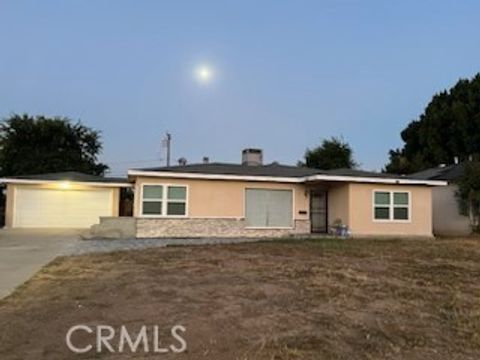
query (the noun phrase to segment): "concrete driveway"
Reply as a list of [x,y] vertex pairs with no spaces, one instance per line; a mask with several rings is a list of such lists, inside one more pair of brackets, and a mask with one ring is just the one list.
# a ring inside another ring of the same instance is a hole
[[0,232],[0,299],[8,295],[18,286],[22,284],[45,265],[47,264],[60,254],[68,247],[78,240],[80,230],[50,229],[27,229],[2,229]]

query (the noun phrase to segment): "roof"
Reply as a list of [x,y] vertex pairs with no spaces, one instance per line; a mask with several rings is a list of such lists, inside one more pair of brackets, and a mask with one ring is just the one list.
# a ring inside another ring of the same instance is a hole
[[321,171],[320,169],[317,174],[324,174],[328,175],[328,174],[336,176],[344,176],[361,177],[384,178],[402,178],[402,175],[374,172],[361,170],[344,168],[339,168],[341,169],[325,170]]
[[410,178],[429,180],[435,180],[454,181],[460,178],[463,174],[465,167],[465,163],[458,164],[454,164],[446,166],[440,166],[433,168],[427,169],[407,176]]
[[207,174],[217,174],[261,176],[286,177],[302,177],[314,174],[319,170],[303,167],[288,166],[274,163],[267,165],[263,165],[257,166],[236,164],[224,163],[208,163],[206,164],[194,164],[165,167],[161,167],[136,169],[140,171],[157,172],[173,172]]
[[129,176],[142,176],[165,177],[218,179],[258,181],[295,182],[318,181],[344,181],[398,183],[418,184],[429,185],[443,185],[443,184],[432,182],[426,179],[407,178],[405,176],[372,172],[354,169],[345,169],[323,170],[305,167],[291,166],[274,163],[266,165],[254,166],[224,163],[208,163],[204,164],[194,164],[165,167],[134,169],[128,172]]
[[68,171],[70,172],[62,172],[28,175],[14,176],[1,179],[1,182],[12,183],[41,183],[66,181],[87,183],[94,184],[112,185],[121,186],[129,186],[127,178],[97,176],[78,172]]

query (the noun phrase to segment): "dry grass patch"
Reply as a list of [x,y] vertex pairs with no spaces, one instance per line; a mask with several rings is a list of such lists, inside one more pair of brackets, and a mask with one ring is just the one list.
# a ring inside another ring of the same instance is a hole
[[[0,303],[0,359],[129,359],[133,358],[202,359],[467,359],[480,359],[480,242],[472,239],[437,240],[341,240],[289,241],[205,247],[181,247],[57,259],[11,296]],[[64,343],[65,332],[74,324],[107,324],[117,327],[123,324],[133,330],[143,325],[160,325],[166,331],[171,325],[182,324],[187,328],[188,351],[180,355],[88,353],[84,355],[72,355]]]

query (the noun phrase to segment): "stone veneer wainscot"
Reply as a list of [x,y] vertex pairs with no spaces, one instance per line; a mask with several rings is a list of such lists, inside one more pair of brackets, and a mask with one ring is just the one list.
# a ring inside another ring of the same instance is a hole
[[248,229],[244,219],[226,218],[137,218],[136,234],[137,238],[171,238],[212,237],[228,237],[232,238],[241,237],[256,237],[260,238],[273,237],[281,237],[293,235],[306,235],[310,233],[310,220],[294,220],[294,227],[286,229],[267,228],[263,229]]

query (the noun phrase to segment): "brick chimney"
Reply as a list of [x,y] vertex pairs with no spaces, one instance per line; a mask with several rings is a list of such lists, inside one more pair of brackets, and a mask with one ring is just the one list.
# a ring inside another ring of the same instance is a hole
[[261,149],[247,148],[242,151],[242,165],[251,166],[261,166],[263,163],[263,153]]

